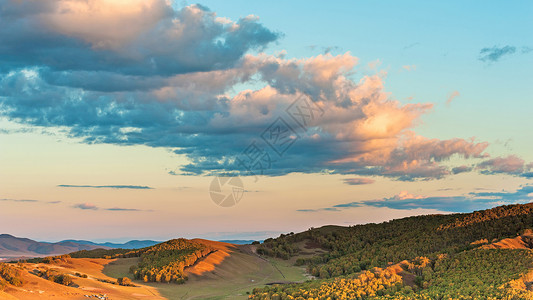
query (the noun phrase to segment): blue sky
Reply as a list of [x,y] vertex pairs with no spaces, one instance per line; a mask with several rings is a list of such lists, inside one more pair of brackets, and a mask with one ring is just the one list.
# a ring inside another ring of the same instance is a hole
[[[482,1],[448,1],[444,2],[396,1],[374,2],[352,1],[271,1],[262,3],[257,1],[205,1],[205,5],[220,14],[234,18],[251,14],[259,15],[263,24],[284,33],[284,37],[274,49],[287,51],[287,57],[302,57],[320,54],[326,48],[335,46],[334,53],[349,51],[360,59],[362,64],[377,60],[381,62],[380,67],[388,71],[386,88],[398,99],[403,100],[413,96],[413,101],[437,103],[440,107],[423,119],[427,125],[416,130],[421,133],[441,138],[451,138],[461,132],[464,137],[477,136],[485,140],[495,141],[511,138],[520,154],[533,159],[528,129],[524,124],[533,109],[533,88],[531,84],[533,77],[529,67],[533,65],[533,55],[520,53],[525,48],[533,48],[533,3],[526,1],[518,1],[510,3],[498,3]],[[494,46],[503,47],[508,45],[518,48],[515,54],[502,56],[499,61],[486,63],[479,60],[481,49]],[[449,94],[456,90],[462,94],[448,110],[444,104]],[[401,66],[416,65],[416,72],[406,72]]]
[[[528,202],[533,196],[528,190],[533,171],[532,136],[531,132],[533,44],[533,4],[527,1],[499,4],[479,2],[421,2],[297,1],[205,1],[199,4],[158,0],[24,1],[0,0],[0,37],[5,43],[0,49],[0,176],[1,221],[8,233],[52,239],[67,238],[101,238],[99,226],[116,228],[106,234],[109,239],[126,239],[122,230],[140,217],[153,223],[133,236],[160,239],[176,236],[231,238],[241,236],[264,238],[267,233],[303,230],[310,226],[363,223],[422,213],[459,212],[502,204]],[[242,174],[247,193],[237,207],[221,208],[211,202],[207,190],[213,174]],[[240,160],[252,154],[253,145],[265,150],[263,176],[251,176]],[[59,220],[43,227],[41,233],[15,223],[22,212],[37,219],[43,211]],[[306,102],[322,113],[303,127],[287,109]],[[291,128],[285,136],[291,142],[274,145],[264,137],[285,125]],[[63,228],[70,218],[101,223],[94,228]],[[499,194],[495,202],[479,193],[480,188]],[[240,232],[253,219],[249,232]]]

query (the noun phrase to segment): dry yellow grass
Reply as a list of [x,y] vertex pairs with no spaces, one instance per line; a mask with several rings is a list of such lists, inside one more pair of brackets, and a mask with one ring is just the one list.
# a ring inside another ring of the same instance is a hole
[[[33,264],[29,263],[23,264],[25,271],[23,275],[25,283],[23,286],[19,287],[10,286],[4,290],[4,294],[8,294],[11,298],[4,297],[4,295],[0,294],[0,299],[19,299],[23,300],[44,299],[87,299],[86,295],[106,295],[112,299],[124,300],[131,299],[144,299],[149,300],[164,299],[155,288],[136,283],[137,287],[131,287],[121,286],[100,281],[101,280],[108,280],[115,281],[117,280],[102,273],[104,266],[115,260],[97,259],[73,259],[68,259],[68,262],[59,264]],[[49,281],[32,274],[35,270],[45,268],[56,269],[60,273],[69,275],[73,278],[74,284],[79,287],[66,286]],[[82,278],[74,276],[76,272],[88,275],[88,278]]]

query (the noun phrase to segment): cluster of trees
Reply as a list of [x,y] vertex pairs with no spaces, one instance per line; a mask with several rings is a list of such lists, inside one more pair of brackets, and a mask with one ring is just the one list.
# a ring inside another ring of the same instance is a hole
[[131,279],[127,277],[121,277],[123,278],[119,278],[117,281],[118,284],[124,286],[135,286],[131,281]]
[[24,282],[22,275],[22,270],[19,268],[15,266],[5,263],[0,263],[0,290],[2,290],[9,284],[16,286],[22,286]]
[[267,240],[258,247],[258,253],[266,255],[285,258],[298,254],[299,249],[293,246],[306,239],[328,251],[325,254],[308,258],[301,258],[297,260],[297,264],[306,265],[309,273],[320,278],[330,278],[354,273],[376,267],[385,267],[392,263],[424,256],[434,260],[439,253],[452,254],[475,248],[481,246],[472,243],[481,239],[491,240],[512,237],[531,227],[533,223],[533,211],[531,205],[510,205],[468,214],[434,215],[412,217],[376,224],[359,225],[351,227],[331,227],[313,229],[294,235],[285,235],[275,239]]
[[[285,259],[289,259],[292,255],[293,256],[299,252],[299,248],[294,244],[295,241],[294,236],[294,232],[287,235],[281,234],[278,239],[274,239],[270,238],[265,240],[262,246],[258,247],[257,252],[258,254],[263,255]],[[290,240],[285,238],[290,236],[294,238]],[[254,244],[257,245],[258,243]]]
[[175,239],[148,248],[140,255],[141,259],[138,266],[130,269],[133,273],[135,279],[140,279],[146,282],[163,282],[184,283],[187,279],[183,272],[185,268],[194,264],[198,260],[214,251],[212,248],[200,243],[183,239]]
[[270,287],[254,289],[252,295],[248,298],[257,300],[270,299],[276,299],[280,300],[291,299],[307,299],[311,300],[326,299],[367,299],[378,296],[395,294],[403,289],[402,278],[393,271],[388,269],[375,268],[371,271],[366,271],[354,277],[339,278],[321,281],[309,281],[303,284],[281,285]]
[[88,275],[77,272],[76,271],[75,276],[82,278],[88,278]]
[[42,262],[48,264],[66,263],[71,257],[70,255],[66,254],[65,255],[53,256],[43,258]]
[[59,273],[56,269],[50,269],[46,268],[43,270],[39,270],[37,274],[38,276],[53,282],[68,286],[73,284],[73,281],[71,277],[67,274],[63,274]]

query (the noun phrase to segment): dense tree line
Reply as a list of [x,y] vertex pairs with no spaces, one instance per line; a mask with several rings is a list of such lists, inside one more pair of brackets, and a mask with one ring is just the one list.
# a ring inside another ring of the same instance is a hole
[[275,257],[286,258],[297,254],[301,251],[295,244],[302,241],[309,241],[325,249],[327,253],[309,258],[301,258],[296,261],[298,265],[307,265],[308,272],[319,278],[330,278],[354,273],[374,267],[385,267],[390,263],[408,260],[423,256],[435,259],[439,253],[452,254],[478,247],[474,242],[481,239],[493,240],[516,236],[529,228],[533,228],[533,213],[531,205],[511,205],[467,214],[433,215],[412,217],[376,224],[359,225],[351,227],[335,227],[331,226],[315,229],[311,229],[305,232],[293,235],[283,235],[278,238],[265,240],[258,248],[258,253]]

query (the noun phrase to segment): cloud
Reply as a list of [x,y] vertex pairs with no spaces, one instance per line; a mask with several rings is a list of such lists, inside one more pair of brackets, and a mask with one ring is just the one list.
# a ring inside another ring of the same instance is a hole
[[108,208],[104,210],[113,211],[142,211],[138,209],[134,209],[122,208],[115,207],[113,208]]
[[407,71],[412,71],[416,70],[416,65],[405,65],[401,67]]
[[[164,147],[186,157],[189,162],[173,172],[188,175],[249,174],[250,167],[241,160],[244,151],[254,145],[262,154],[264,168],[257,169],[257,161],[253,165],[255,173],[276,176],[292,173],[330,173],[365,176],[384,176],[402,180],[435,179],[452,173],[443,162],[455,156],[466,158],[482,158],[488,143],[458,138],[443,140],[427,138],[413,133],[421,118],[434,107],[429,103],[402,104],[385,91],[383,74],[365,76],[358,81],[352,79],[359,59],[348,52],[335,56],[329,53],[307,58],[288,58],[261,53],[263,49],[280,38],[280,34],[264,27],[254,15],[234,21],[219,16],[200,5],[193,5],[177,10],[163,0],[116,2],[101,0],[77,1],[14,1],[0,0],[3,8],[0,12],[0,116],[19,123],[65,130],[70,137],[80,138],[86,143]],[[266,137],[273,132],[265,132],[279,118],[290,128],[290,147],[280,155]],[[255,89],[235,90],[244,84]],[[77,186],[99,188],[114,186]]]
[[58,187],[75,188],[95,188],[99,189],[102,188],[123,189],[152,189],[154,188],[148,186],[128,185],[69,185],[61,184],[63,185],[58,185]]
[[430,196],[414,195],[404,191],[389,198],[362,201],[338,204],[328,208],[316,209],[300,209],[299,212],[314,212],[326,210],[335,211],[333,210],[346,209],[355,207],[368,206],[403,210],[422,209],[433,209],[446,212],[468,212],[485,209],[500,205],[522,203],[527,203],[533,201],[533,186],[524,186],[513,192],[504,191],[498,192],[474,192],[467,195],[451,196]]
[[460,96],[460,93],[457,91],[453,91],[448,97],[446,101],[446,105],[448,105],[448,107],[455,98]]
[[484,62],[496,62],[500,60],[503,56],[508,55],[514,54],[516,51],[516,47],[507,45],[503,47],[494,46],[492,47],[487,47],[480,50],[480,55],[479,60],[483,61]]
[[532,52],[533,50],[533,48],[525,46],[523,48],[522,46],[521,52],[522,54],[526,54]]
[[153,211],[151,210],[144,210],[128,208],[113,207],[111,208],[101,208],[91,203],[80,203],[82,204],[77,204],[72,207],[84,210],[96,210],[115,211],[132,212],[149,211]]
[[371,184],[375,182],[376,181],[370,178],[349,178],[347,179],[343,179],[344,183],[350,185],[364,185]]
[[38,203],[53,204],[57,204],[63,202],[61,201],[47,201],[43,200],[25,199],[15,199],[5,198],[1,198],[0,201],[10,202],[27,203]]
[[100,209],[94,204],[90,203],[84,203],[80,204],[77,204],[72,207],[77,208],[84,210],[96,210]]
[[25,199],[14,199],[2,198],[4,199],[0,199],[0,201],[16,202],[20,202],[31,203],[40,202],[39,200]]
[[[332,211],[337,211],[341,210],[335,207],[327,207],[327,208],[309,209],[299,209],[295,211],[300,212],[315,212]],[[358,205],[354,203],[353,202],[354,206],[349,206],[352,207],[359,207],[362,205]]]
[[417,42],[410,44],[404,47],[403,49],[406,50],[417,46],[420,45],[420,42]]
[[243,17],[236,22],[221,18],[201,5],[191,5],[178,10],[173,9],[169,1],[161,0],[144,0],[122,1],[94,0],[85,1],[71,0],[51,0],[45,1],[29,0],[15,1],[3,0],[0,15],[0,38],[3,42],[0,52],[0,63],[3,69],[13,70],[31,65],[44,67],[49,72],[48,80],[58,75],[60,83],[67,85],[84,85],[81,79],[92,74],[94,79],[103,76],[98,84],[103,84],[110,77],[142,84],[143,79],[134,76],[153,75],[167,75],[223,69],[231,67],[250,49],[260,49],[280,36],[260,25],[254,16]]
[[452,168],[452,173],[454,174],[458,174],[472,171],[473,168],[469,166],[463,165],[460,166]]
[[499,173],[516,174],[514,175],[524,172],[525,168],[526,168],[524,160],[514,155],[510,155],[506,157],[498,157],[481,162],[477,166],[478,169],[482,170],[483,173],[488,174],[495,174]]

